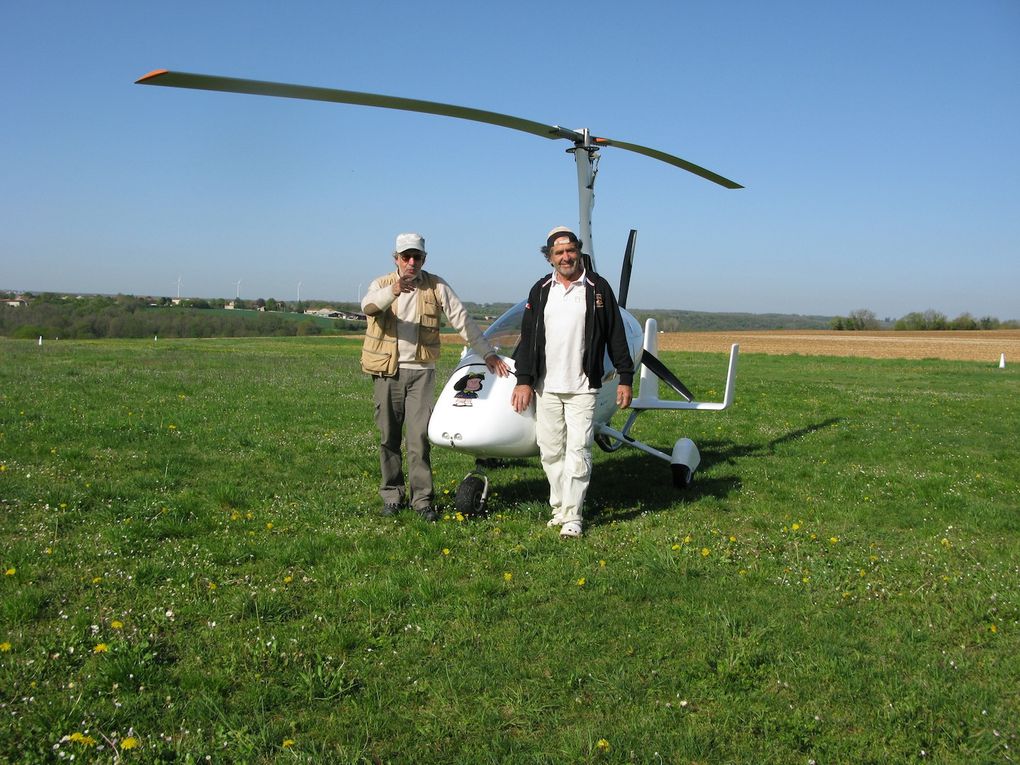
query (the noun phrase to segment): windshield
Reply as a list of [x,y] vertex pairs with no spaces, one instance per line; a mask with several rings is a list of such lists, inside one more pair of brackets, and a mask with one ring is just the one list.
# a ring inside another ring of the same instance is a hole
[[495,347],[497,352],[504,356],[512,356],[519,342],[521,334],[521,328],[526,301],[521,301],[502,315],[485,330],[484,335]]

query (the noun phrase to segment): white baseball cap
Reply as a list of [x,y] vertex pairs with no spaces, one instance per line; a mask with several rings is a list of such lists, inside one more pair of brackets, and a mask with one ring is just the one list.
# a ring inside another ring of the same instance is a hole
[[396,253],[402,253],[409,250],[417,250],[424,254],[426,253],[425,246],[425,240],[419,233],[401,233],[396,238]]

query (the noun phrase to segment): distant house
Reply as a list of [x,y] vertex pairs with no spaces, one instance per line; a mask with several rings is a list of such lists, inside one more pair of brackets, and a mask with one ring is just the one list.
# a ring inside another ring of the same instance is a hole
[[17,307],[28,306],[28,301],[22,296],[16,296],[18,297],[5,300],[6,305],[17,308]]

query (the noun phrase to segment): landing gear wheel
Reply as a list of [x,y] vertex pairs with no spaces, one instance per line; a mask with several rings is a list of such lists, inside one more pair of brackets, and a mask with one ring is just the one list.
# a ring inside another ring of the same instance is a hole
[[466,516],[480,516],[485,514],[486,486],[485,480],[475,475],[469,475],[460,483],[455,496],[455,507],[456,511]]
[[624,442],[601,434],[596,434],[594,437],[594,441],[602,451],[610,453],[614,452],[621,448],[624,444]]

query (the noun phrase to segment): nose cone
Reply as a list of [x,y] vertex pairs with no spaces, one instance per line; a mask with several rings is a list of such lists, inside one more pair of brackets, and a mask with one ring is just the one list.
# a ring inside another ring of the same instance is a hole
[[[435,404],[429,425],[428,434],[430,441],[437,446],[455,449],[481,457],[524,457],[538,454],[535,432],[534,407],[518,415],[511,406],[511,395],[517,381],[513,374],[503,379],[488,370],[482,359],[473,354],[465,357],[446,383]],[[504,358],[505,362],[513,369],[513,359]]]

